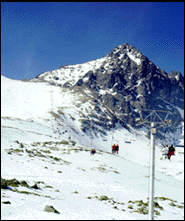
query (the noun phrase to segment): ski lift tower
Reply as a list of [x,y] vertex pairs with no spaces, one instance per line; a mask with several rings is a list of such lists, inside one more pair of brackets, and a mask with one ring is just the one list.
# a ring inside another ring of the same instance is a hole
[[51,106],[50,109],[51,107],[50,113],[51,111],[51,119],[52,127],[53,133],[54,131],[54,127],[53,118],[52,113],[53,115],[53,99],[52,95],[53,91],[51,85],[52,85],[52,81],[48,82],[50,83],[50,92],[49,90],[50,94],[51,101],[50,102]]
[[[151,129],[151,133],[150,137],[151,141],[150,156],[150,184],[149,203],[149,220],[154,220],[154,181],[155,163],[155,141],[156,129],[165,125],[171,124],[171,120],[167,120],[168,116],[170,112],[168,111],[156,110],[144,109],[140,109],[139,114],[140,114],[140,118],[136,118],[136,122],[137,122],[136,126],[143,125],[144,125]],[[148,116],[145,118],[144,119],[142,115],[140,110],[149,112]],[[162,117],[158,114],[161,112],[165,113],[166,116],[165,117],[163,121]]]
[[70,154],[70,146],[69,148],[71,140],[71,136],[72,132],[71,134],[71,128],[69,128],[69,132],[68,141],[68,154]]

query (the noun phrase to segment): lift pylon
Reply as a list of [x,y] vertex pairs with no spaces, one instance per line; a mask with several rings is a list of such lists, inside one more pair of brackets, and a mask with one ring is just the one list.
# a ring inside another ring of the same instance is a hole
[[[144,119],[141,113],[141,108],[139,112],[140,116],[141,117],[136,119],[137,125],[135,126],[144,125],[150,128],[151,130],[151,134],[150,138],[151,142],[150,155],[150,183],[149,202],[149,220],[153,220],[154,218],[154,186],[155,168],[155,141],[156,129],[165,125],[171,124],[171,121],[167,119],[170,113],[169,111],[154,110],[146,109],[142,109],[142,111],[149,111],[150,113]],[[166,114],[166,116],[165,116],[163,121],[162,117],[158,114],[161,112],[167,113]]]

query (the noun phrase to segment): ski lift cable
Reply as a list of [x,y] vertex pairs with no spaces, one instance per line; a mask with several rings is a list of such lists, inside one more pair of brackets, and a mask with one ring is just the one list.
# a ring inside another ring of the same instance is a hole
[[126,138],[125,143],[131,143],[131,140],[129,134],[127,134],[127,140]]
[[[164,125],[164,131],[163,129],[164,135],[164,142],[166,142],[166,125]],[[164,143],[161,144],[164,146]]]
[[[173,137],[172,135],[168,135],[168,141],[172,141],[170,142],[174,144],[172,145],[176,145],[176,141],[178,141],[177,137],[176,139],[177,133],[178,132],[174,132],[174,133]],[[166,132],[167,127],[164,127],[164,140],[165,144],[167,141],[166,137],[167,138],[166,134],[167,130]],[[180,127],[178,128],[177,129],[177,130],[182,128]],[[163,142],[162,144],[164,146],[165,146]]]
[[119,146],[119,141],[115,139],[114,134],[114,133],[113,131],[111,142],[111,146],[114,145],[112,144],[116,142],[112,142],[115,141],[117,142],[115,143],[118,143]]
[[[112,147],[113,143],[118,143],[119,146],[119,141],[114,138],[113,140],[112,138],[111,145]],[[117,142],[112,142],[115,141]]]

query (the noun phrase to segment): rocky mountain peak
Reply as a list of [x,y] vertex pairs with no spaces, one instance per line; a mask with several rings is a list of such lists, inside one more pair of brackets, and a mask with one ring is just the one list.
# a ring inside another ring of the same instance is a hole
[[126,43],[125,44],[117,46],[112,50],[110,52],[107,56],[107,57],[112,59],[115,60],[115,59],[124,60],[128,57],[129,59],[133,61],[138,65],[140,65],[143,60],[147,60],[149,59],[145,56],[137,49],[133,46]]
[[171,79],[172,82],[177,82],[182,83],[183,87],[184,85],[184,78],[181,73],[182,72],[172,70],[171,73],[168,74],[168,78]]
[[[88,90],[92,98],[95,102],[95,111],[98,113],[102,112],[102,107],[106,108],[107,118],[106,121],[103,115],[104,122],[110,121],[113,128],[118,121],[126,127],[135,127],[135,118],[139,117],[138,110],[142,109],[163,110],[167,110],[175,114],[171,116],[171,119],[177,119],[181,120],[182,118],[178,108],[182,110],[184,109],[184,78],[179,72],[173,71],[169,74],[157,66],[132,45],[125,43],[125,44],[117,46],[108,53],[105,57],[91,61],[82,64],[62,66],[62,67],[53,71],[43,73],[32,81],[36,81],[40,80],[47,81],[60,87],[78,91],[78,94]],[[109,129],[110,125],[106,128],[107,123],[102,123],[105,129]],[[87,120],[82,121],[86,122]]]

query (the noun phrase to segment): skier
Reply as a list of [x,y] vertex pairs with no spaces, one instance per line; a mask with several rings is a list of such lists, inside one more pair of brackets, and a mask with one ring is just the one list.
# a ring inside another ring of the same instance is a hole
[[168,154],[167,154],[169,161],[171,157],[173,154],[174,156],[175,149],[172,143],[171,146],[169,148]]
[[90,151],[91,155],[93,155],[97,152],[96,151],[95,149],[91,149],[91,153]]
[[116,151],[118,155],[119,148],[119,145],[117,143],[116,147]]
[[162,155],[161,160],[164,159],[166,159],[168,154],[169,149],[168,151],[168,145],[166,145],[162,148],[161,152],[162,150]]
[[115,153],[116,149],[115,143],[112,147],[112,153]]

